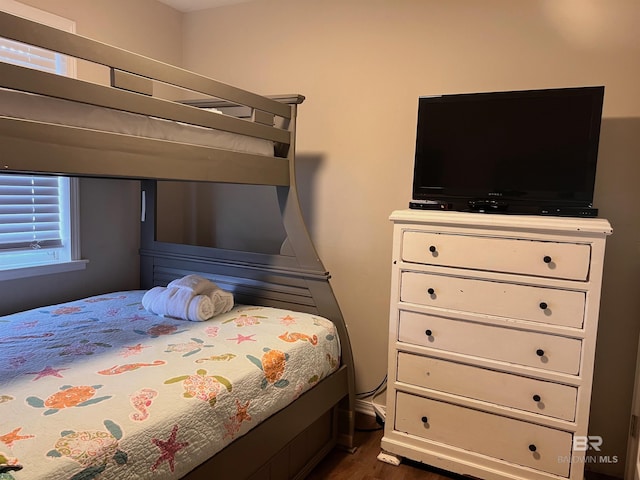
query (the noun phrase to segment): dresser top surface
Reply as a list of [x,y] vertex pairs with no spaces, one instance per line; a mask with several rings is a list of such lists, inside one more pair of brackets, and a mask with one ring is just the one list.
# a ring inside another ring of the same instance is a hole
[[549,230],[561,232],[579,232],[596,235],[612,235],[612,228],[608,220],[601,218],[589,218],[523,215],[516,215],[458,212],[454,211],[434,211],[411,209],[393,211],[389,219],[395,223],[409,223],[478,228],[488,228],[530,230]]

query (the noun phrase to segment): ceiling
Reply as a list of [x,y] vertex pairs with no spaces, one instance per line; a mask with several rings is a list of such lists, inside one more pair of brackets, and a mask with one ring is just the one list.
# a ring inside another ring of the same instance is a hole
[[158,0],[161,2],[172,7],[177,10],[183,12],[190,12],[212,8],[232,4],[248,2],[252,0]]

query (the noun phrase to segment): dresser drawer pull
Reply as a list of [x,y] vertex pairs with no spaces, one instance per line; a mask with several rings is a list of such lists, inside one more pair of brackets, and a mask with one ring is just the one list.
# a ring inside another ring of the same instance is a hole
[[537,349],[536,351],[536,355],[540,357],[543,357],[545,354],[544,350],[540,349]]
[[534,394],[533,397],[532,397],[535,402],[540,402],[541,400],[541,396],[537,394]]
[[528,447],[531,452],[536,452],[537,448],[536,445],[532,444],[530,444],[529,447]]
[[426,330],[425,331],[425,335],[429,337],[433,336],[432,335],[432,330],[428,329]]
[[429,245],[429,250],[431,253],[435,253],[437,250],[436,246],[432,245],[430,247]]
[[434,288],[428,288],[427,293],[430,295],[434,295],[435,293],[435,292]]
[[428,422],[428,417],[426,416],[422,416],[421,419],[422,423],[427,424]]
[[548,308],[548,304],[546,302],[542,302],[539,304],[539,308],[543,310],[546,310]]
[[548,256],[544,256],[543,261],[545,262],[543,263],[550,264],[552,261],[552,257]]

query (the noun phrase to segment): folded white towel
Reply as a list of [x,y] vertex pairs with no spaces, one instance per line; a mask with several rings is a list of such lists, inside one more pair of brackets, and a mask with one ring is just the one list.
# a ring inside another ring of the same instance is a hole
[[165,287],[161,287],[157,286],[145,292],[142,299],[142,304],[144,308],[152,313],[157,313],[153,311],[152,306],[157,298],[167,289]]
[[214,306],[210,297],[205,295],[194,295],[189,289],[159,287],[155,287],[145,293],[142,300],[143,307],[152,313],[159,315],[194,321],[204,321],[213,317],[215,312]]
[[184,319],[188,319],[189,308],[189,304],[194,296],[190,291],[184,289],[174,288],[167,288],[165,292],[159,296],[157,301],[153,306],[154,310],[161,312],[167,316]]
[[194,274],[193,274],[171,281],[167,286],[167,288],[180,288],[190,290],[196,295],[203,294],[207,290],[213,287],[217,287],[217,285],[209,280],[201,276]]
[[174,280],[167,285],[167,288],[178,288],[190,291],[195,295],[205,295],[209,297],[213,304],[214,312],[214,316],[230,311],[234,305],[233,294],[222,289],[215,283],[197,274],[193,274]]
[[173,288],[155,287],[144,294],[143,299],[143,306],[149,311],[155,314],[187,319],[189,303],[194,296],[189,291]]
[[171,281],[166,287],[155,287],[146,292],[142,300],[143,307],[150,312],[160,315],[194,321],[203,321],[231,310],[234,305],[233,294],[220,288],[213,282],[199,275],[193,274]]

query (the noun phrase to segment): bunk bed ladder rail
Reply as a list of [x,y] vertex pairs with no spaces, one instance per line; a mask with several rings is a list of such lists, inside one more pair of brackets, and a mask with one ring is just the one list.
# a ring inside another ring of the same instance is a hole
[[[274,124],[288,121],[291,111],[288,105],[275,99],[249,92],[174,66],[75,34],[63,31],[0,11],[0,36],[108,67],[111,74],[110,86],[57,75],[0,61],[0,87],[85,104],[170,120],[274,142],[278,146],[276,156],[270,157],[190,144],[120,134],[40,121],[0,116],[0,139],[7,154],[0,168],[5,173],[21,172],[55,174],[71,174],[76,176],[203,181],[273,185],[287,185],[289,175],[286,155],[291,139],[291,132]],[[221,99],[251,110],[251,115],[244,118],[216,114],[179,102],[152,96],[154,82],[175,87],[194,94]],[[182,158],[180,170],[175,169],[175,158]]]

